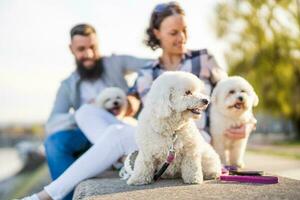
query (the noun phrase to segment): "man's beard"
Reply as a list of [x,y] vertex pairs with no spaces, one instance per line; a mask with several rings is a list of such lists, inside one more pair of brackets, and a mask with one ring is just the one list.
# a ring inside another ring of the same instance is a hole
[[82,61],[80,61],[76,60],[77,70],[78,74],[79,73],[81,80],[88,80],[92,81],[96,80],[101,77],[101,75],[103,71],[103,66],[101,58],[100,58],[96,60],[94,66],[93,65],[90,69],[86,69],[84,66]]

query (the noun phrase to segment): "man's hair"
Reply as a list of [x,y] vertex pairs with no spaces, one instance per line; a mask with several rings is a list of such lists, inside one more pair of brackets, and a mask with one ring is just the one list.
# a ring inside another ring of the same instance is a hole
[[75,26],[71,29],[70,33],[71,39],[72,40],[75,35],[77,35],[88,36],[92,34],[96,34],[96,31],[94,27],[88,24],[79,24]]

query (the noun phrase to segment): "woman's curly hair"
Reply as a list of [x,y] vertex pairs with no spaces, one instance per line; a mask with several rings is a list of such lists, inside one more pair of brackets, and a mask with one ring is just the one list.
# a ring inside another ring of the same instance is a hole
[[[151,48],[153,50],[155,50],[159,48],[160,46],[160,42],[156,37],[154,33],[154,29],[159,29],[161,24],[164,19],[172,15],[178,14],[183,15],[185,15],[184,11],[177,2],[170,2],[165,4],[160,4],[155,7],[150,19],[150,24],[148,28],[146,30],[146,35],[145,44]],[[161,8],[159,9],[156,8]]]

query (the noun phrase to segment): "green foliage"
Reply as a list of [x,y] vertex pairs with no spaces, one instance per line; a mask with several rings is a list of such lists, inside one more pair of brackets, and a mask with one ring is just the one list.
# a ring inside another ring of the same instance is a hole
[[226,1],[217,5],[216,10],[217,15],[216,28],[218,37],[227,41],[229,49],[225,55],[230,67],[229,74],[238,74],[249,80],[253,85],[260,98],[259,109],[269,113],[291,119],[300,132],[300,4],[299,0],[267,0],[263,1],[255,0],[233,0],[231,1]]

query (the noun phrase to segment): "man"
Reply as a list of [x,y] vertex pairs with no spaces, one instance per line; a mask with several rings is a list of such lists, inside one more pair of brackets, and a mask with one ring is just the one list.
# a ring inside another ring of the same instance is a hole
[[[96,31],[91,25],[85,24],[79,24],[72,28],[70,34],[71,38],[70,49],[76,60],[76,70],[66,79],[62,82],[57,93],[53,109],[46,124],[47,137],[45,143],[46,155],[51,176],[54,181],[58,177],[77,159],[79,154],[89,148],[91,144],[77,126],[74,117],[74,113],[82,104],[91,103],[96,96],[102,90],[107,87],[112,86],[120,87],[127,93],[128,86],[124,76],[129,73],[137,71],[139,67],[144,66],[148,60],[139,59],[129,56],[119,56],[113,55],[109,57],[102,57],[99,52]],[[137,110],[137,103],[130,99],[129,103],[132,110]]]

